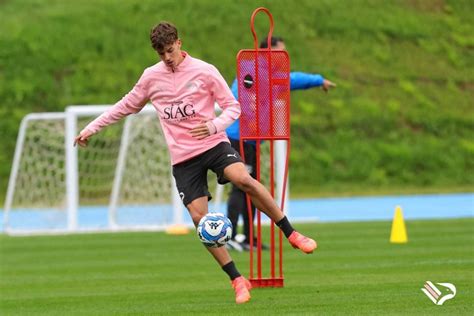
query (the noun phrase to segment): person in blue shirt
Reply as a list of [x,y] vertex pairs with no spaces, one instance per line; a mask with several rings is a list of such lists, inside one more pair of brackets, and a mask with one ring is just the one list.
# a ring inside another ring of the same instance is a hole
[[[252,204],[252,218],[250,219],[248,215],[246,198],[245,193],[232,184],[232,186],[227,205],[227,215],[231,222],[234,228],[232,238],[227,244],[227,248],[239,251],[250,249],[250,225],[253,225],[255,214],[255,208]],[[290,90],[301,90],[315,87],[319,87],[326,92],[337,85],[318,74],[313,74],[301,72],[290,72]],[[256,178],[256,147],[253,141],[244,142],[245,163],[248,170],[252,177]],[[240,140],[239,120],[237,120],[225,130],[233,148],[240,152],[239,138]],[[245,239],[240,243],[235,240],[237,232],[237,224],[240,215],[242,215],[244,223],[243,232]],[[285,44],[283,38],[275,36],[271,38],[272,49],[277,50],[286,50]],[[238,89],[237,78],[232,82],[231,90],[235,98],[238,99]],[[267,38],[260,43],[260,48],[267,48]],[[263,244],[261,249],[266,249],[269,247]]]

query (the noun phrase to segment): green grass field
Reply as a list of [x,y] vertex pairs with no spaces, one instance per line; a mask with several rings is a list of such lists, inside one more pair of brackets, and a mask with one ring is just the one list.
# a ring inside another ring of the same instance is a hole
[[[326,223],[297,225],[300,231],[317,237],[320,249],[312,255],[305,255],[285,245],[285,287],[280,289],[255,289],[250,303],[238,306],[234,302],[233,292],[227,279],[200,244],[194,234],[183,236],[170,236],[163,233],[98,234],[44,237],[8,237],[0,234],[0,315],[107,315],[206,314],[210,315],[249,314],[267,315],[312,314],[372,314],[376,315],[397,314],[435,314],[452,315],[471,314],[474,310],[474,254],[473,249],[474,223],[472,219],[407,221],[409,243],[402,245],[389,244],[390,222]],[[457,285],[457,296],[442,306],[435,306],[420,290],[426,280],[434,282],[448,282]],[[248,253],[232,253],[242,273],[248,274]]]

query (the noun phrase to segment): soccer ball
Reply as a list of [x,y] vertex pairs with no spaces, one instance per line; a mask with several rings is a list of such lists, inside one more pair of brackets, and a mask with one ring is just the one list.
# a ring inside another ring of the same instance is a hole
[[199,238],[204,245],[208,247],[215,248],[223,246],[231,239],[232,233],[232,225],[230,221],[226,216],[221,213],[209,213],[202,217],[197,227],[197,233]]

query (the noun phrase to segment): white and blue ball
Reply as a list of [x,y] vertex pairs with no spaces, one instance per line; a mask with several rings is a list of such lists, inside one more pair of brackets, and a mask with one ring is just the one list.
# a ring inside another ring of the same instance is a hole
[[209,213],[202,217],[197,227],[197,232],[198,236],[201,241],[205,246],[215,248],[223,246],[231,239],[232,235],[232,225],[230,221],[226,216],[221,213]]

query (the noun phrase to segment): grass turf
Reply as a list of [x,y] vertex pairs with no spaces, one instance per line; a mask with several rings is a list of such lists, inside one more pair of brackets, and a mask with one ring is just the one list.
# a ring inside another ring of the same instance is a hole
[[[200,244],[194,234],[183,236],[171,236],[161,233],[94,234],[46,237],[8,237],[0,234],[0,315],[68,315],[223,314],[273,314],[376,314],[448,314],[452,315],[471,314],[474,309],[474,255],[473,250],[474,219],[407,221],[409,243],[401,246],[388,243],[391,222],[324,223],[296,225],[301,232],[317,237],[319,248],[313,255],[305,255],[285,245],[284,261],[285,287],[278,289],[257,289],[252,291],[252,302],[239,306],[234,303],[233,292],[227,279]],[[442,306],[435,306],[420,290],[426,280],[434,282],[448,282],[457,285],[457,296]],[[248,275],[248,254],[233,252],[233,256],[243,274]]]

